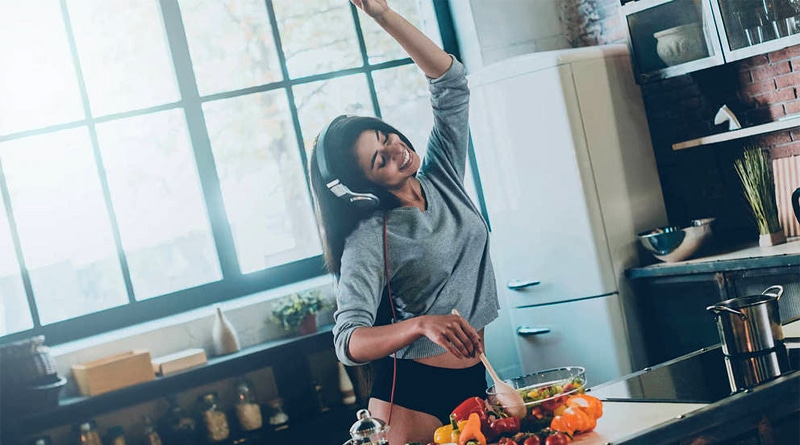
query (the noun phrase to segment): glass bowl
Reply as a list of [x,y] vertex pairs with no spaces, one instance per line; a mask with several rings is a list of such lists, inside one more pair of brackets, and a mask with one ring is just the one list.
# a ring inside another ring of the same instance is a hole
[[[553,416],[553,410],[565,403],[567,397],[572,394],[584,392],[586,384],[585,367],[563,367],[540,371],[516,378],[504,380],[519,392],[523,399],[526,410],[526,418],[533,419],[540,419]],[[503,412],[503,408],[498,401],[494,385],[486,390],[488,404],[496,411]]]

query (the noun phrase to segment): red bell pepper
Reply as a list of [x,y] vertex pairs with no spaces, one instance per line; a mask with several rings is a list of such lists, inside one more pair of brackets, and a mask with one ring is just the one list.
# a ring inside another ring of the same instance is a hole
[[486,436],[487,440],[491,441],[496,437],[491,428],[491,421],[488,414],[486,400],[476,396],[473,396],[465,400],[454,409],[451,414],[457,421],[468,420],[470,414],[476,413],[480,419],[481,431]]
[[454,409],[451,413],[456,422],[463,420],[468,420],[470,413],[477,413],[482,423],[486,423],[487,419],[486,404],[485,399],[475,396],[465,400]]
[[519,418],[515,417],[506,417],[493,420],[490,425],[490,429],[494,438],[504,435],[512,435],[520,431],[521,423]]

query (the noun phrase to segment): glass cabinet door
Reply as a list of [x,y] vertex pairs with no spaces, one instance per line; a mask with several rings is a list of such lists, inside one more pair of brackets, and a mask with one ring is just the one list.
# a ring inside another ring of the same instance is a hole
[[800,42],[800,0],[713,0],[713,7],[722,40],[722,45],[726,61],[732,61],[771,51],[777,50]]
[[630,51],[635,63],[637,80],[641,83],[653,80],[674,76],[724,63],[709,0],[642,0],[626,3],[622,7],[622,11],[627,23]]

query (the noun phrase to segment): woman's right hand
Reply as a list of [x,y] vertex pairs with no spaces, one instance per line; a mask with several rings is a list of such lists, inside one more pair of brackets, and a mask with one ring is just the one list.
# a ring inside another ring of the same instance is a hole
[[424,315],[417,318],[421,332],[425,337],[446,349],[450,353],[459,358],[473,358],[483,352],[483,346],[480,335],[465,319],[457,315]]

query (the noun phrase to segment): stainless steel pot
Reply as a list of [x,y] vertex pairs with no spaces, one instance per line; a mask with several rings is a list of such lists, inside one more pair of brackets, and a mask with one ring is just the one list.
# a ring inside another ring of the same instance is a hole
[[742,297],[726,300],[706,308],[716,315],[718,330],[720,334],[723,353],[726,355],[747,354],[762,352],[772,349],[783,342],[784,337],[780,319],[778,301],[783,293],[783,286],[776,285],[768,288],[759,295]]

